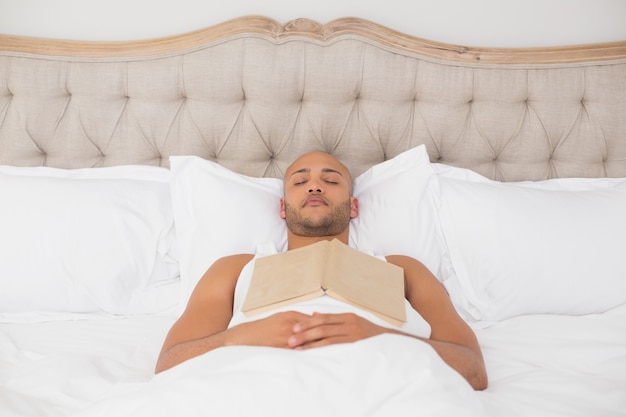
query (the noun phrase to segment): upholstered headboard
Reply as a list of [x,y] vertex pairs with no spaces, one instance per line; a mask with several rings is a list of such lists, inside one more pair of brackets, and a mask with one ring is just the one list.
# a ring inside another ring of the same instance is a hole
[[318,149],[329,151],[347,163],[355,175],[411,147],[425,143],[432,160],[470,168],[489,177],[506,181],[558,177],[626,176],[626,42],[574,47],[530,49],[486,49],[462,47],[417,39],[364,20],[346,17],[324,25],[302,18],[283,25],[264,17],[245,17],[185,35],[142,42],[103,43],[35,39],[0,36],[0,164],[73,168],[132,164],[167,165],[169,155],[193,154],[216,161],[241,173],[256,176],[280,176],[288,164],[303,151]]

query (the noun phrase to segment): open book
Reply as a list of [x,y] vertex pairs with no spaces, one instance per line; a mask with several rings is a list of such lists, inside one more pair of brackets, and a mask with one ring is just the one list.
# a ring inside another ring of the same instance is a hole
[[405,310],[404,273],[402,268],[354,249],[336,239],[330,241],[321,241],[311,245],[278,254],[256,259],[248,293],[241,310],[248,316],[286,305],[318,297],[325,294],[375,314],[394,325],[399,326],[406,321]]

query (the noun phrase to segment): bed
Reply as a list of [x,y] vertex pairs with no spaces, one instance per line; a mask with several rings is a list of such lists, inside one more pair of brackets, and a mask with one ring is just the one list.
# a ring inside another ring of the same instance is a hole
[[[626,71],[626,42],[549,48],[491,49],[452,45],[419,39],[359,18],[343,18],[324,24],[302,18],[283,24],[265,17],[246,16],[191,33],[156,40],[125,42],[83,42],[0,36],[0,415],[5,417],[209,415],[492,416],[626,416]],[[362,213],[351,225],[350,244],[376,254],[400,253],[418,258],[444,283],[457,310],[477,334],[485,359],[490,387],[476,392],[422,342],[401,336],[384,336],[302,352],[253,347],[223,347],[154,376],[154,366],[164,338],[200,276],[215,259],[228,254],[255,251],[269,243],[285,248],[285,227],[276,214],[282,173],[294,158],[308,150],[324,150],[344,161],[353,173]]]

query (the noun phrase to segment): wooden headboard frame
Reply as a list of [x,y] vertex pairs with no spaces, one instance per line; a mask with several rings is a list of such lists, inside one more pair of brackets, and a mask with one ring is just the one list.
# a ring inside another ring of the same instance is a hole
[[[322,148],[345,160],[355,174],[406,149],[425,143],[432,160],[467,167],[495,179],[516,180],[571,176],[626,176],[626,42],[543,48],[483,48],[458,46],[416,38],[362,19],[345,17],[323,25],[308,19],[297,19],[283,25],[266,17],[248,16],[182,35],[144,41],[94,42],[56,40],[0,35],[0,164],[43,165],[71,168],[135,163],[167,166],[169,154],[196,154],[254,176],[280,176],[289,162],[302,151]],[[324,91],[309,90],[316,84]]]
[[303,37],[325,42],[344,36],[357,36],[369,38],[392,49],[452,62],[506,64],[551,64],[608,61],[626,59],[626,42],[621,42],[555,47],[531,48],[486,48],[462,46],[428,40],[408,35],[367,20],[351,17],[337,19],[323,25],[310,19],[301,18],[282,24],[269,18],[260,16],[246,16],[188,33],[156,39],[114,42],[73,41],[0,35],[0,44],[5,51],[53,56],[68,56],[92,58],[129,57],[142,57],[157,56],[187,50],[219,40],[244,35],[257,34],[280,42],[295,38]]

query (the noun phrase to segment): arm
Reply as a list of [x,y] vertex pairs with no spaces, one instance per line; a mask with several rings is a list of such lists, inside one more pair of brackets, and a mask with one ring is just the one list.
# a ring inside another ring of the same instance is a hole
[[[387,261],[403,268],[405,272],[405,293],[407,299],[413,307],[431,325],[431,335],[430,339],[418,338],[432,346],[444,361],[463,376],[476,389],[481,390],[487,388],[487,377],[480,347],[473,332],[456,312],[444,287],[421,263],[412,258],[404,256],[388,256]],[[294,327],[294,335],[288,339],[291,348],[304,349],[336,343],[350,342],[384,333],[395,333],[415,337],[400,331],[379,326],[353,314],[316,314],[309,319],[301,322]]]
[[239,275],[244,266],[252,259],[253,255],[235,255],[220,259],[211,266],[196,286],[182,315],[173,325],[166,337],[156,365],[155,372],[159,373],[187,360],[222,346],[233,345],[262,345],[288,348],[287,339],[292,333],[293,326],[305,316],[295,312],[280,313],[258,321],[246,323],[228,329],[228,325],[232,317],[234,292]]
[[456,370],[467,379],[474,388],[481,390],[486,388],[488,384],[488,379],[480,347],[474,333],[458,314],[451,302],[447,292],[443,286],[424,265],[412,258],[404,256],[389,256],[388,261],[402,267],[405,271],[406,296],[411,305],[431,326],[431,335],[429,339],[423,339],[433,347],[447,364]]

